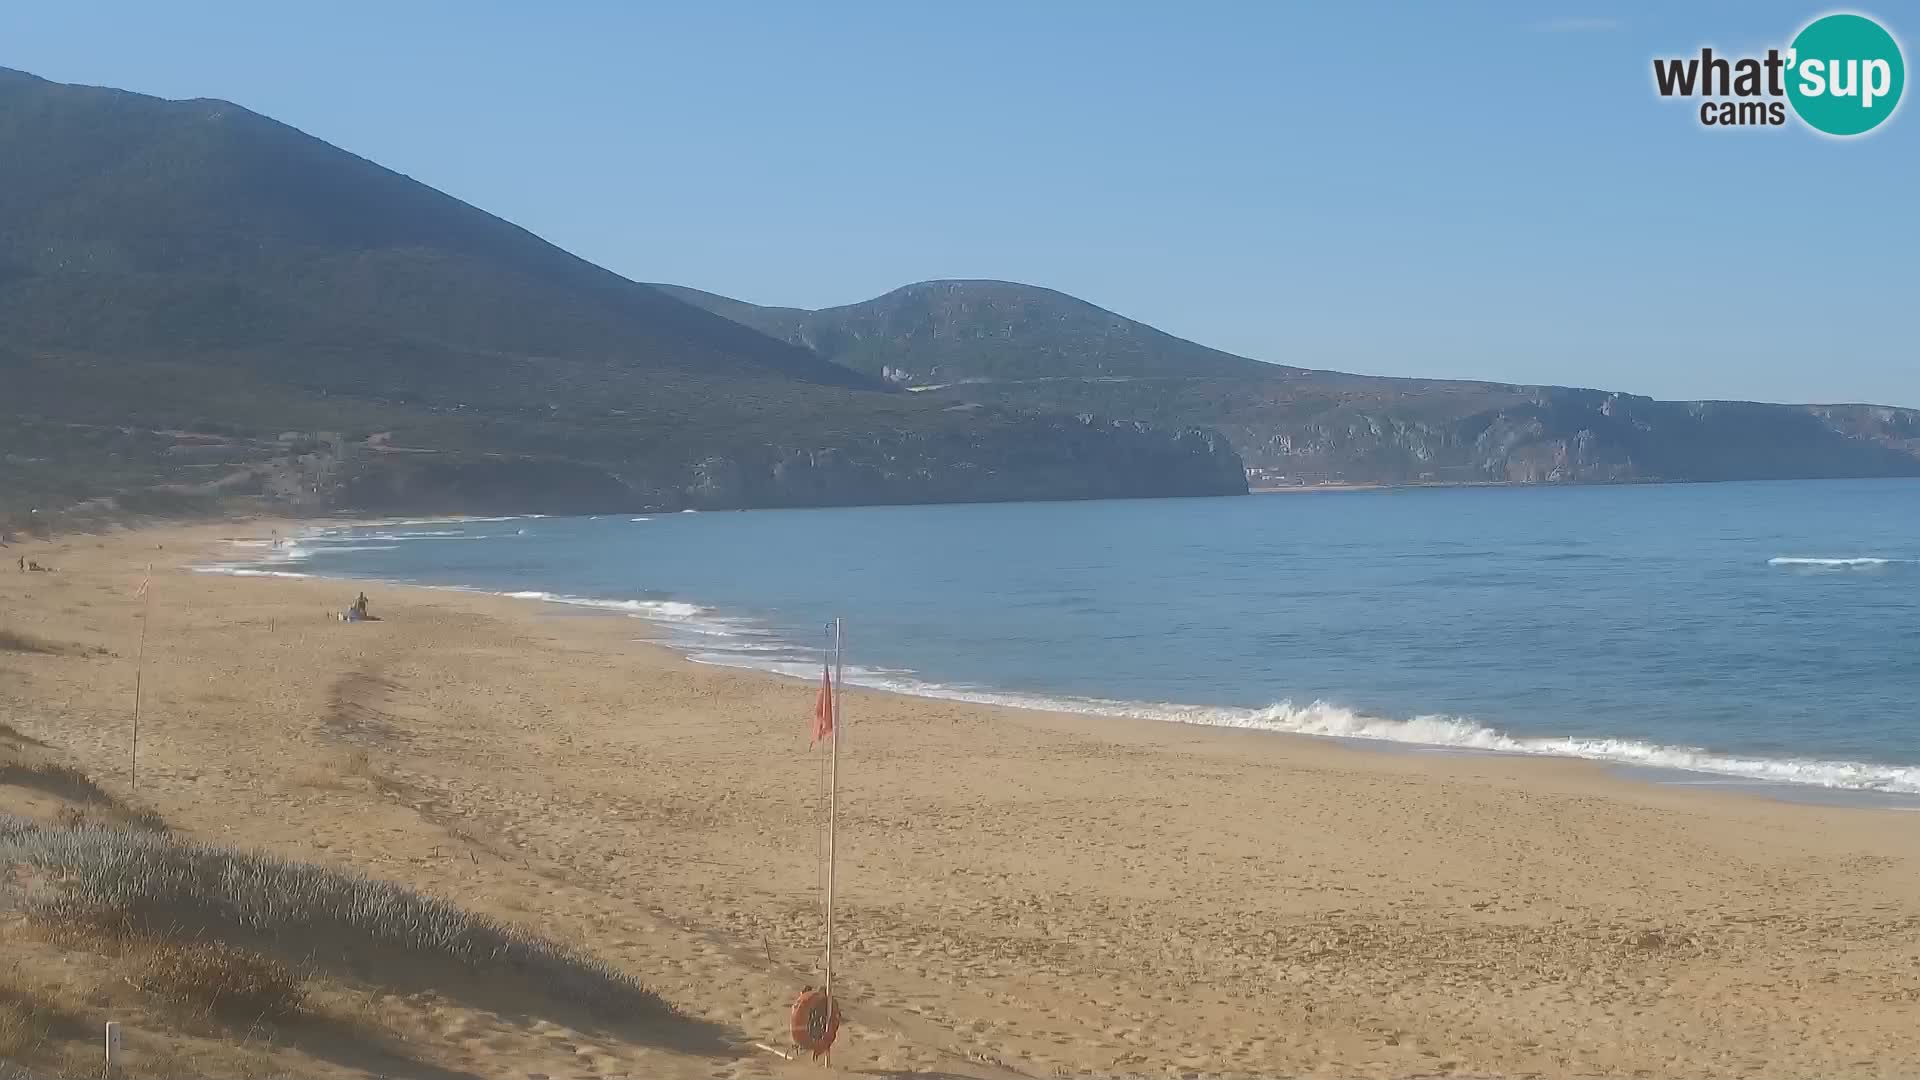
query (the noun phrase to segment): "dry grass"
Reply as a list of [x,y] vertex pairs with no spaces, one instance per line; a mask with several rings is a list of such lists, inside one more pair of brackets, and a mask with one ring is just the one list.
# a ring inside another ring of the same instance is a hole
[[298,1016],[306,1000],[305,979],[282,961],[259,952],[204,939],[167,940],[144,933],[126,920],[94,912],[74,911],[56,903],[36,909],[31,924],[39,935],[65,949],[80,949],[113,959],[127,984],[169,1005],[229,1022],[252,1024],[265,1020],[287,1020]]
[[21,863],[41,871],[54,884],[52,894],[35,900],[38,917],[58,923],[118,926],[145,939],[177,942],[205,940],[237,944],[268,943],[302,958],[301,950],[372,948],[398,953],[416,967],[449,962],[467,975],[509,975],[514,983],[603,1018],[626,1020],[673,1015],[670,1007],[637,980],[596,959],[396,884],[266,855],[182,841],[161,834],[86,826],[73,828],[43,826],[25,819],[0,815],[0,864]]
[[115,655],[108,648],[75,643],[54,641],[26,632],[0,628],[0,652],[9,652],[55,656],[94,657],[107,657]]
[[[74,986],[29,983],[16,965],[11,973],[0,972],[0,1080],[46,1080],[101,1076],[101,1025],[109,1013],[98,1008],[113,992],[104,986],[85,991]],[[127,1046],[134,1051],[134,1062],[114,1074],[127,1080],[170,1080],[181,1077],[232,1077],[236,1080],[263,1080],[293,1075],[274,1065],[270,1046],[232,1043],[215,1037],[138,1030],[129,1033]]]
[[30,1060],[40,1055],[49,1047],[81,1033],[85,1027],[79,1017],[50,1000],[39,991],[19,986],[15,978],[0,978],[0,1077],[5,1077],[4,1063]]
[[0,1062],[25,1059],[38,1053],[48,1038],[47,1023],[37,1002],[30,998],[0,989]]
[[0,651],[40,654],[61,655],[74,651],[74,647],[50,641],[25,632],[0,628]]
[[63,808],[56,816],[56,824],[64,828],[74,829],[91,827],[128,829],[156,833],[167,833],[170,827],[158,813],[150,809],[129,807],[118,803]]
[[211,941],[196,941],[184,943],[150,942],[132,950],[133,985],[171,1003],[202,1009],[219,1018],[232,1021],[286,1020],[298,1015],[307,998],[303,979],[286,965],[273,957]]
[[0,723],[0,739],[4,739],[21,744],[37,747],[45,747],[45,743],[18,730],[9,724]]
[[90,804],[111,805],[116,801],[112,795],[100,787],[83,771],[57,762],[11,760],[0,763],[0,784],[31,788],[72,801]]
[[[0,786],[24,787],[52,795],[73,804],[58,811],[58,824],[67,828],[94,826],[164,833],[169,828],[164,820],[153,810],[128,805],[92,780],[84,771],[58,762],[46,760],[34,750],[21,751],[17,746],[0,745]],[[18,744],[45,749],[45,744],[22,735],[11,728],[0,724],[0,735]]]

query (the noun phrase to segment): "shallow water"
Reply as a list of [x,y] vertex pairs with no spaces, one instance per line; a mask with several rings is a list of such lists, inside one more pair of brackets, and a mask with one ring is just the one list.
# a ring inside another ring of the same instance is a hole
[[1769,783],[1920,794],[1920,481],[1890,480],[1578,488],[1378,491],[1219,499],[702,513],[396,524],[323,530],[279,551],[257,550],[231,567],[452,585],[545,598],[648,618],[698,660],[814,675],[824,623],[836,613],[847,618],[853,679],[915,693],[1182,721],[1516,753],[1566,755]]

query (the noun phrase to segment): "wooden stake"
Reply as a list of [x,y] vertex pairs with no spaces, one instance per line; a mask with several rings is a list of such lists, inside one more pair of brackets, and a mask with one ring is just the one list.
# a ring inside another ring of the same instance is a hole
[[[835,941],[834,899],[836,859],[837,801],[837,749],[842,717],[842,698],[844,679],[842,619],[836,617],[834,621],[834,692],[832,696],[832,729],[829,734],[829,804],[828,867],[826,892],[827,912],[825,972],[826,1008],[830,1023],[835,1007],[833,992],[833,953]],[[822,1056],[823,1067],[831,1067],[831,1047]]]
[[144,655],[148,631],[151,621],[151,586],[152,566],[150,562],[140,590],[143,603],[141,630],[137,654],[135,696],[133,715],[130,760],[130,787],[137,792],[138,775],[137,765],[144,668]]

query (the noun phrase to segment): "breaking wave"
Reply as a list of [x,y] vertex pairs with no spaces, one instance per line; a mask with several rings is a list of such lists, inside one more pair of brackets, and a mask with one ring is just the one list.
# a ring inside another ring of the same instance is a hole
[[[1023,694],[954,686],[921,680],[907,673],[848,667],[848,684],[910,695],[1026,709],[1145,720],[1489,753],[1583,759],[1613,764],[1716,775],[1754,782],[1812,785],[1849,790],[1920,795],[1920,766],[1812,759],[1781,759],[1722,753],[1700,748],[1603,737],[1525,737],[1508,734],[1465,718],[1434,714],[1402,719],[1374,716],[1321,700],[1302,705],[1285,700],[1260,708],[1185,705]],[[818,659],[771,661],[725,652],[692,654],[696,662],[757,669],[805,679],[818,678]]]
[[[1333,702],[1284,700],[1262,707],[1207,706],[1029,694],[929,681],[912,671],[850,666],[846,671],[851,685],[910,695],[999,706],[1486,753],[1568,758],[1707,775],[1745,781],[1920,796],[1920,766],[1809,758],[1775,758],[1601,736],[1524,736],[1507,733],[1464,717],[1434,713],[1401,718],[1372,715]],[[657,630],[658,639],[699,663],[764,671],[809,680],[819,677],[819,655],[755,620],[729,615],[699,604],[670,599],[610,599],[533,590],[499,592],[456,586],[428,586],[609,612],[644,620]],[[369,550],[377,545],[336,546],[310,533],[273,551],[248,551],[254,561],[199,567],[202,572],[248,576],[304,578],[313,576],[276,567],[304,559],[316,539],[321,550]],[[1768,560],[1770,566],[1811,570],[1865,569],[1915,561],[1874,557],[1822,558],[1783,556]],[[337,541],[488,538],[439,532],[407,537],[359,532],[337,535]]]
[[1904,563],[1910,560],[1872,557],[1824,558],[1779,556],[1768,560],[1768,566],[1821,570],[1869,569]]
[[193,572],[243,577],[268,577],[301,579],[310,578],[315,575],[297,572],[272,570],[252,567],[223,564],[192,567]]
[[501,594],[509,598],[531,600],[616,611],[652,618],[682,620],[711,615],[713,609],[681,601],[610,600],[551,593],[543,591],[518,591]]

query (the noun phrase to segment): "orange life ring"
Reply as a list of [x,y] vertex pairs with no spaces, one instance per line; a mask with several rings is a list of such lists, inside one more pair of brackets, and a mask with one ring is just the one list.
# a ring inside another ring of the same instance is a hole
[[834,1041],[842,1019],[837,1004],[830,999],[826,993],[808,986],[804,988],[793,1004],[791,1015],[791,1036],[797,1046],[812,1053],[816,1058],[826,1054]]

